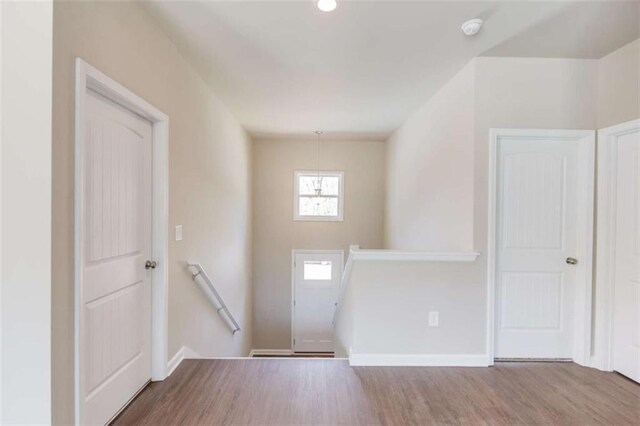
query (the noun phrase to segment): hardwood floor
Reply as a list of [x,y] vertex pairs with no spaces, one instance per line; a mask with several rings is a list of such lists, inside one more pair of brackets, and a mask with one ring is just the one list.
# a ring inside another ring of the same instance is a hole
[[248,359],[244,360],[185,360],[167,381],[150,384],[115,421],[116,425],[150,424],[181,425],[247,424],[276,425],[301,424],[343,425],[372,424],[396,425],[425,424],[505,425],[509,424],[528,425],[538,424],[577,425],[605,424],[612,425],[640,425],[640,385],[615,373],[607,373],[569,363],[501,363],[491,368],[393,367],[349,367],[347,360],[301,359]]
[[274,355],[260,354],[251,356],[254,358],[333,358],[335,357],[334,353],[295,353],[287,355]]

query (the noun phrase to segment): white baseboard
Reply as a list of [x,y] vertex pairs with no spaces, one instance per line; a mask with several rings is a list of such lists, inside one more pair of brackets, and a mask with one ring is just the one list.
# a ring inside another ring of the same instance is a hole
[[177,352],[170,360],[167,365],[167,377],[169,377],[173,372],[180,364],[183,360],[184,358],[185,347],[181,347]]
[[250,352],[249,357],[253,357],[255,355],[260,355],[281,356],[288,356],[292,354],[293,353],[291,349],[252,349]]
[[203,358],[200,354],[189,347],[185,345],[183,348],[184,350],[184,359],[203,359]]
[[350,366],[443,366],[482,367],[487,367],[491,364],[486,354],[435,354],[437,355],[427,354],[423,355],[419,354],[351,354],[349,360]]
[[597,369],[603,371],[613,371],[613,370],[605,361],[603,358],[596,355],[593,356],[591,356],[589,364],[585,365],[588,367]]
[[184,346],[184,360],[203,360],[226,359],[246,359],[247,357],[222,356],[205,356],[187,346]]

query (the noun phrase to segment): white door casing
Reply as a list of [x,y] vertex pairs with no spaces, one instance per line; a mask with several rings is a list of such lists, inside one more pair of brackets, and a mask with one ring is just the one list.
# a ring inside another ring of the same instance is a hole
[[[167,219],[167,153],[168,117],[82,60],[76,59],[76,79],[75,276],[75,411],[77,424],[98,424],[108,422],[148,380],[163,380],[167,373],[166,333]],[[156,269],[146,270],[144,264],[149,258],[158,261]]]
[[[498,358],[574,359],[578,363],[586,363],[589,357],[593,207],[593,177],[594,131],[500,129],[492,131],[492,162],[489,264],[489,296],[494,302],[494,325],[489,332],[490,357]],[[577,259],[577,265],[568,264],[569,258]]]
[[292,311],[292,352],[334,352],[333,316],[336,306],[343,269],[343,251],[305,251],[293,250]]
[[608,300],[608,315],[602,315],[609,318],[609,331],[608,346],[605,369],[617,371],[640,383],[640,119],[603,129],[599,131],[598,194],[598,244],[597,284],[609,291],[600,293]]

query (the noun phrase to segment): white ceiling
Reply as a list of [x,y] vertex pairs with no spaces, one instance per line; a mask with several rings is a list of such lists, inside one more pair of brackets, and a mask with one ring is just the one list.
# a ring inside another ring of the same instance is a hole
[[[440,87],[473,57],[486,53],[497,56],[526,56],[598,58],[638,36],[638,2],[581,3],[530,1],[526,2],[444,1],[338,1],[338,8],[332,13],[320,12],[312,0],[297,1],[158,1],[146,3],[148,9],[249,133],[258,138],[313,136],[313,130],[323,129],[329,137],[384,138],[397,128]],[[459,28],[464,20],[482,17],[486,24],[476,38],[465,38]]]

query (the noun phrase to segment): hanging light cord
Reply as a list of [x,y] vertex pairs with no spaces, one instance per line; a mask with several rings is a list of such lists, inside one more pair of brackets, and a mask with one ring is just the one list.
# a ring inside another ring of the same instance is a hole
[[317,176],[315,192],[316,190],[316,196],[320,196],[322,191],[321,192],[320,169],[320,138],[323,133],[322,131],[316,131],[317,137]]

